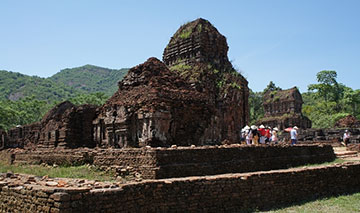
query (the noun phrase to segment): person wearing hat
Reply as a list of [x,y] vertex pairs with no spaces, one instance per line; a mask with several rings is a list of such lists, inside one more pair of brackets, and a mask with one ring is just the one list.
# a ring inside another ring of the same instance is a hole
[[250,134],[251,136],[250,132],[250,128],[247,124],[242,130],[242,134],[243,132],[242,136],[243,140],[242,138],[241,144],[250,144]]
[[247,129],[246,139],[246,143],[247,145],[251,145],[252,138],[252,134],[250,128],[248,131]]
[[295,145],[297,142],[297,137],[298,133],[297,132],[298,128],[299,127],[295,126],[291,129],[290,133],[291,139],[291,145]]
[[252,142],[252,144],[258,145],[259,135],[259,133],[256,126],[253,125],[251,128]]
[[260,137],[260,142],[261,144],[265,144],[265,126],[264,125],[260,125],[259,129],[258,130]]
[[345,130],[345,132],[343,136],[343,145],[346,146],[347,146],[350,140],[350,132],[347,130]]
[[246,139],[247,130],[243,129],[241,132],[240,141],[241,144],[244,144]]
[[277,144],[278,144],[278,139],[277,134],[278,128],[276,127],[274,128],[273,129],[271,138],[271,142]]

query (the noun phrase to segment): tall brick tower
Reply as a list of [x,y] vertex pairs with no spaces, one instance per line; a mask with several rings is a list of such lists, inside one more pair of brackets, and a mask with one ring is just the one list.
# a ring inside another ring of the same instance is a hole
[[184,79],[193,84],[194,88],[204,92],[208,93],[209,101],[215,106],[216,110],[211,119],[212,123],[206,131],[207,138],[211,138],[212,141],[221,141],[226,139],[232,141],[237,141],[240,137],[240,129],[249,122],[249,111],[248,100],[249,92],[247,80],[239,73],[234,69],[227,56],[228,46],[225,37],[207,20],[200,18],[183,25],[177,30],[164,50],[163,57],[163,61],[172,71],[176,72]]

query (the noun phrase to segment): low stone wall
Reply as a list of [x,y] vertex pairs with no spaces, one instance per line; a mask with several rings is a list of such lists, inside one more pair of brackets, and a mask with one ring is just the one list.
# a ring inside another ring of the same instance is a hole
[[58,165],[77,165],[92,164],[94,156],[96,153],[94,150],[85,148],[81,149],[60,149],[51,148],[47,149],[27,150],[22,149],[5,150],[1,152],[12,153],[14,157],[13,163],[18,164],[39,164],[43,163],[51,165],[55,164]]
[[[305,200],[314,199],[325,196],[330,196],[345,193],[360,192],[360,163],[346,163],[336,165],[273,171],[236,174],[229,174],[212,176],[179,178],[158,180],[150,180],[137,183],[131,183],[123,185],[108,185],[104,184],[100,187],[89,186],[85,187],[57,187],[43,186],[41,181],[36,182],[28,181],[20,185],[15,183],[23,178],[16,177],[0,178],[0,212],[7,212],[237,212],[252,209],[257,209],[261,210],[271,208],[278,205],[284,205]],[[56,179],[51,182],[60,183],[61,179]]]
[[36,212],[73,212],[68,208],[68,211],[64,211],[65,206],[66,207],[70,207],[66,201],[71,201],[71,196],[78,197],[78,198],[82,196],[80,193],[90,191],[86,189],[83,190],[79,189],[72,190],[70,189],[62,190],[58,190],[50,187],[34,186],[28,186],[30,185],[12,187],[12,183],[6,183],[0,181],[0,212],[30,212],[28,213]]
[[157,154],[155,148],[129,148],[127,149],[107,149],[99,150],[94,157],[93,165],[97,166],[103,170],[111,170],[120,176],[125,175],[132,177],[148,179],[153,179],[157,177],[157,173],[159,169],[157,159]]
[[331,146],[305,145],[289,146],[285,145],[257,146],[229,145],[222,146],[190,147],[164,148],[140,148],[118,149],[77,149],[73,150],[69,149],[19,150],[14,150],[14,163],[23,163],[38,164],[42,163],[62,165],[78,165],[87,163],[92,164],[106,170],[112,169],[119,175],[130,175],[145,179],[155,179],[179,177],[209,175],[270,170],[287,168],[301,165],[331,161],[335,159],[335,155]]
[[[342,129],[302,129],[298,130],[299,135],[298,136],[298,140],[299,142],[304,141],[315,141],[320,143],[324,141],[331,141],[336,144],[342,141],[342,138],[346,129]],[[351,135],[350,142],[351,143],[360,143],[360,128],[348,128],[349,131]],[[281,132],[281,134],[279,134],[279,139],[280,141],[284,140],[286,141],[290,141],[290,133],[288,132]]]
[[156,150],[156,155],[157,165],[159,168],[156,174],[156,179],[164,178],[194,176],[209,175],[229,173],[249,172],[258,171],[264,171],[276,169],[280,169],[315,163],[320,163],[334,160],[335,156],[331,146],[319,146],[315,145],[295,146],[284,146],[280,145],[268,146],[243,146],[231,145],[220,147],[201,147],[194,149],[189,148]]

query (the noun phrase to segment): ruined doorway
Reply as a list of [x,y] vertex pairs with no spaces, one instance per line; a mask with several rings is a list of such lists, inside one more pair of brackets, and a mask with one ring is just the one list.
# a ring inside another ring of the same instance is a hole
[[1,135],[0,140],[0,150],[4,149],[5,147],[5,135]]
[[59,140],[59,130],[55,130],[55,138],[54,147],[56,148],[58,146]]

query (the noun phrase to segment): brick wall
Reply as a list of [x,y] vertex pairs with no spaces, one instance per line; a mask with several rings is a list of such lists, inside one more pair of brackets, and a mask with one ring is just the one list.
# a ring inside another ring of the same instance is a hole
[[27,150],[21,150],[17,149],[13,150],[5,150],[1,152],[12,153],[14,157],[13,163],[18,164],[38,164],[45,163],[51,165],[55,164],[60,165],[75,165],[92,164],[95,153],[93,150],[85,148],[81,149],[49,149]]
[[113,169],[120,174],[120,172],[147,179],[155,179],[177,177],[195,176],[257,171],[261,171],[286,168],[314,163],[320,163],[334,160],[335,156],[332,147],[328,145],[321,146],[313,145],[285,146],[281,145],[271,146],[253,146],[227,145],[224,146],[188,147],[166,148],[138,148],[116,149],[47,149],[34,151],[30,150],[16,150],[15,155],[15,163],[24,163],[37,164],[41,163],[56,164],[77,165],[88,163],[98,166],[106,170]]
[[[32,184],[19,185],[14,182],[10,182],[0,181],[0,212],[26,212],[30,213],[37,212],[50,212],[54,213],[61,212],[74,212],[74,210],[70,211],[70,207],[75,207],[75,202],[74,198],[82,198],[82,193],[90,191],[84,188],[72,188],[62,189]],[[68,202],[72,201],[72,206],[68,206]],[[66,207],[69,211],[64,211]],[[77,208],[76,212],[80,211]]]
[[0,179],[0,211],[5,212],[43,212],[154,212],[237,212],[250,209],[267,209],[277,205],[286,204],[327,196],[360,191],[360,163],[346,163],[336,165],[263,172],[228,174],[212,176],[179,178],[156,180],[150,180],[137,183],[131,183],[115,187],[109,186],[105,188],[83,187],[78,188],[74,187],[68,188],[37,186],[36,183],[19,185],[15,184],[15,180],[11,178]]
[[331,146],[318,146],[314,145],[310,146],[235,146],[215,147],[201,147],[193,149],[189,148],[175,149],[168,149],[156,150],[157,165],[159,168],[155,178],[185,177],[187,176],[210,175],[228,173],[232,173],[258,171],[262,171],[285,168],[314,163],[320,163],[334,160],[335,157]]

